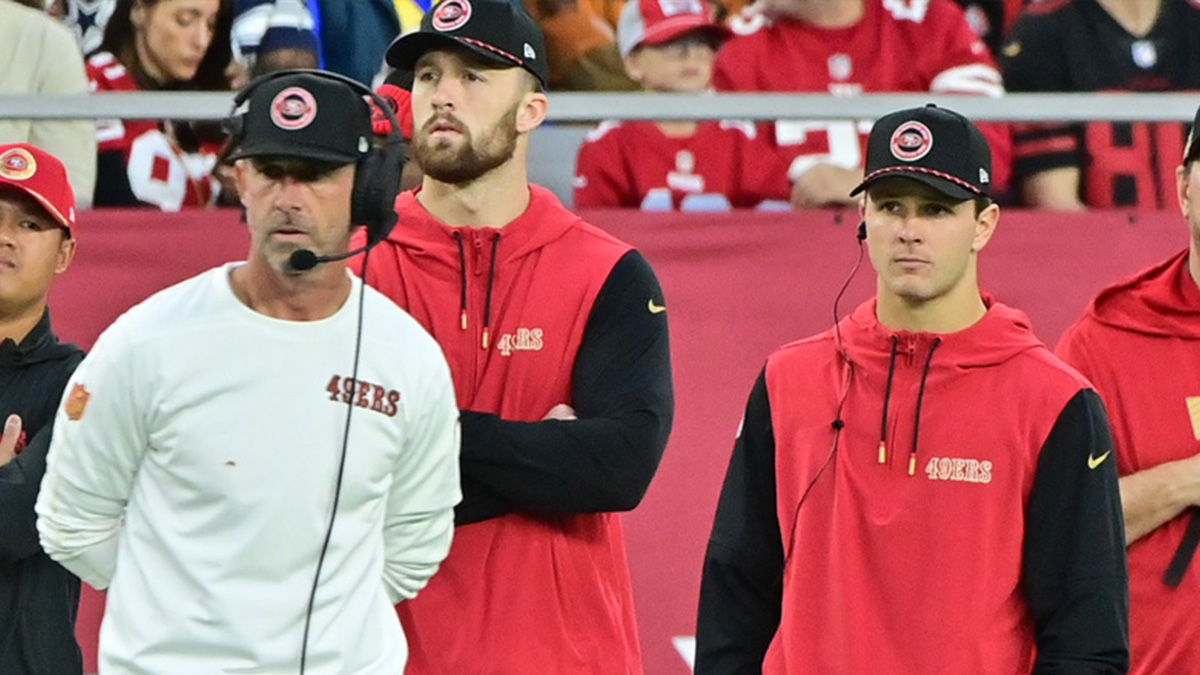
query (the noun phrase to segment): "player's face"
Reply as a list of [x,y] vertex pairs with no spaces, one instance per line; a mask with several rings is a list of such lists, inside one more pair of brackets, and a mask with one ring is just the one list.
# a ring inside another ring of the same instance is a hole
[[[519,138],[537,126],[544,115],[545,95],[533,90],[526,72],[518,68],[495,68],[478,60],[465,50],[433,50],[423,55],[416,65],[412,97],[414,121],[414,153],[416,161],[428,176],[442,182],[458,185],[469,183],[511,161],[516,153]],[[540,117],[531,102],[539,101],[542,112]]]
[[66,237],[66,233],[50,215],[31,196],[8,190],[0,190],[0,317],[14,316],[43,304],[53,278],[67,269],[75,252],[75,241]]
[[1190,231],[1192,251],[1200,254],[1200,160],[1189,162],[1177,170],[1177,186],[1179,202],[1182,212],[1188,223]]
[[335,255],[348,250],[350,234],[351,197],[356,166],[349,164],[326,170],[300,159],[267,158],[261,161],[239,160],[236,164],[236,176],[240,195],[250,229],[252,256],[262,257],[279,274],[294,274],[288,263],[291,254],[298,249],[308,249],[319,255]]
[[220,0],[161,0],[153,4],[138,2],[132,11],[131,18],[137,31],[136,44],[139,58],[149,74],[161,83],[188,81],[194,77],[213,39],[220,7]]
[[974,201],[957,201],[926,185],[904,178],[883,178],[868,188],[863,214],[868,233],[867,241],[872,262],[878,273],[878,291],[880,295],[891,295],[911,307],[919,307],[959,291],[974,291],[976,256],[989,240],[998,217],[998,207],[991,204],[976,217]]
[[647,90],[652,91],[684,93],[698,93],[710,88],[716,52],[713,46],[703,35],[692,33],[661,45],[642,45],[626,58],[626,69],[630,76]]

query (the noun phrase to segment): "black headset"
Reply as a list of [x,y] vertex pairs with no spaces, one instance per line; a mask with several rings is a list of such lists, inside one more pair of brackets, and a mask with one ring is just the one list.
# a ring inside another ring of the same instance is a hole
[[394,203],[399,192],[400,180],[405,157],[404,143],[398,118],[388,102],[364,84],[343,75],[318,69],[290,69],[273,72],[256,78],[235,96],[230,114],[222,124],[231,137],[231,149],[237,149],[245,140],[245,113],[237,112],[257,88],[268,82],[287,76],[308,75],[343,84],[365,97],[371,98],[387,117],[392,126],[382,145],[373,147],[358,159],[351,199],[351,224],[365,226],[367,231],[367,244],[372,245],[385,239],[397,222]]

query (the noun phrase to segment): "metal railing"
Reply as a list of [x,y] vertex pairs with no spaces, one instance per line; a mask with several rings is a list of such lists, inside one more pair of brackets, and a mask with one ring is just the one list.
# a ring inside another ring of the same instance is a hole
[[[717,119],[772,120],[776,119],[843,120],[874,119],[892,110],[920,106],[930,101],[953,109],[974,120],[1039,121],[1192,121],[1200,101],[1200,93],[1009,94],[1001,98],[961,95],[906,94],[868,94],[852,97],[838,97],[822,94],[744,93],[700,94],[583,93],[551,93],[548,120],[552,122],[593,122],[605,119],[662,120]],[[0,98],[0,119],[173,119],[218,120],[229,114],[233,92],[141,92],[82,95],[11,95]]]

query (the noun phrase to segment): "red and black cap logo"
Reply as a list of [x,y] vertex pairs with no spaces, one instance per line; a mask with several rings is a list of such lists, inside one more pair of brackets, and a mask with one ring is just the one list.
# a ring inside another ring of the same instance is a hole
[[13,148],[0,155],[0,176],[10,180],[25,180],[33,176],[37,169],[37,162],[31,153],[22,148]]
[[934,141],[932,133],[927,126],[917,121],[910,121],[898,127],[893,133],[890,140],[890,147],[893,156],[903,161],[910,162],[918,160],[925,156],[932,150]]
[[462,27],[470,20],[472,13],[472,7],[469,0],[443,0],[434,8],[431,25],[435,29],[442,32],[452,31]]
[[286,130],[298,130],[307,127],[315,118],[317,110],[317,104],[313,95],[305,89],[300,87],[289,87],[279,92],[272,101],[270,107],[270,118],[275,125]]

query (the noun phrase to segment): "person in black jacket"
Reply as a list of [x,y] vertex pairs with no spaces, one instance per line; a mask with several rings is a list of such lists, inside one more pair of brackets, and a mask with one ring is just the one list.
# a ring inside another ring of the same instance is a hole
[[80,591],[80,581],[46,556],[39,546],[34,505],[44,470],[54,415],[70,375],[82,359],[84,353],[73,345],[60,343],[51,328],[46,296],[54,278],[68,269],[77,245],[70,229],[75,226],[75,200],[62,162],[31,144],[0,145],[0,418],[4,424],[0,442],[0,672],[4,675],[76,675],[82,672],[82,656],[73,632]]

